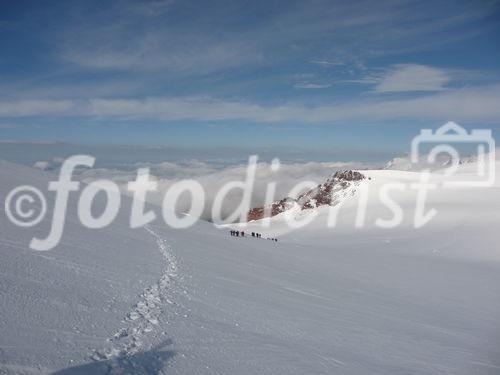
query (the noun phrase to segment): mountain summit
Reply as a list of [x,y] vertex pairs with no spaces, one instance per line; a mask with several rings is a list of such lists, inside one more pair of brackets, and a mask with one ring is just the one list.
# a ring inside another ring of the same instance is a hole
[[269,206],[259,207],[254,208],[249,211],[247,217],[247,221],[258,220],[268,216],[273,217],[298,205],[301,210],[310,209],[321,206],[328,205],[332,206],[337,204],[340,198],[354,193],[353,187],[358,185],[365,177],[361,172],[351,170],[337,171],[328,178],[325,182],[303,193],[296,198],[287,197],[273,203]]

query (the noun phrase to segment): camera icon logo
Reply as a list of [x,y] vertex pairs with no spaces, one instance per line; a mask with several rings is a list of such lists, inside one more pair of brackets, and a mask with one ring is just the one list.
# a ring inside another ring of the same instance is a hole
[[[446,154],[451,158],[443,172],[444,174],[443,187],[488,187],[493,185],[495,181],[495,142],[490,129],[473,129],[469,134],[466,129],[453,122],[448,122],[439,128],[434,132],[430,129],[422,129],[419,135],[412,140],[411,149],[411,163],[422,163],[422,158],[426,157],[425,163],[429,165],[434,164],[439,154]],[[474,150],[474,160],[477,167],[475,171],[467,171],[467,173],[457,173],[459,166],[462,162],[458,147],[464,146]],[[433,147],[426,153],[421,153],[421,149],[429,146]]]

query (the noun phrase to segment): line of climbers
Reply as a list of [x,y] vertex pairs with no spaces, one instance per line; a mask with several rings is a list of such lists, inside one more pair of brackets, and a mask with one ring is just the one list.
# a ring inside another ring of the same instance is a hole
[[[241,237],[245,237],[245,232],[243,231],[231,230],[230,233],[231,236]],[[251,237],[260,238],[262,238],[260,233],[255,232],[251,232]],[[278,238],[267,238],[267,240],[271,240],[275,242],[279,241],[276,239]]]

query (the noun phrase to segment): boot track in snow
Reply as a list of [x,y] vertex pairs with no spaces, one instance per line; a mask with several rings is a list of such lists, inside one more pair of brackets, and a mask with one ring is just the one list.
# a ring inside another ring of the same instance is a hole
[[149,335],[158,334],[159,327],[159,319],[165,305],[174,303],[168,298],[169,290],[169,285],[173,279],[177,276],[177,263],[166,240],[150,227],[145,225],[145,230],[155,238],[159,250],[163,257],[165,265],[160,279],[154,284],[145,289],[141,295],[139,300],[134,306],[123,321],[125,325],[108,340],[113,343],[112,347],[104,350],[95,351],[92,357],[94,361],[111,360],[115,359],[114,367],[121,367],[120,362],[144,349],[144,344],[142,339]]

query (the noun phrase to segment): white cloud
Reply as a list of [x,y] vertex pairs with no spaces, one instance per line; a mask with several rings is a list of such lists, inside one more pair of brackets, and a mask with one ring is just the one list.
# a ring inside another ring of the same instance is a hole
[[482,87],[448,90],[415,98],[391,100],[378,99],[355,100],[341,104],[314,106],[308,107],[291,103],[275,106],[268,106],[242,101],[227,101],[206,97],[198,97],[131,99],[50,100],[28,100],[0,102],[0,116],[7,117],[50,116],[72,116],[128,119],[133,118],[150,119],[166,121],[186,120],[199,121],[213,121],[240,120],[265,123],[296,122],[315,123],[339,123],[349,120],[381,121],[399,119],[425,119],[465,121],[500,121],[500,85]]
[[331,84],[325,84],[307,83],[297,83],[293,85],[295,88],[304,89],[320,89],[327,88],[331,87]]
[[339,61],[320,60],[311,60],[310,63],[318,65],[325,67],[340,66],[344,65],[344,63]]
[[34,168],[46,171],[54,171],[59,169],[63,163],[65,159],[60,157],[55,157],[50,160],[40,160],[35,162],[32,166]]
[[75,110],[75,102],[70,100],[14,100],[10,101],[6,101],[0,102],[0,116],[9,117],[45,116],[44,115],[50,116],[67,114]]
[[423,65],[411,64],[403,64],[394,66],[380,78],[375,88],[376,92],[397,92],[420,91],[439,91],[444,90],[446,85],[451,81],[450,77],[445,70]]
[[97,46],[93,43],[75,48],[71,45],[65,49],[61,56],[66,61],[88,68],[124,70],[143,70],[147,71],[164,70],[171,72],[192,74],[205,73],[236,67],[248,64],[259,64],[263,58],[262,53],[257,50],[252,50],[252,46],[235,43],[216,41],[200,37],[196,42],[187,39],[179,41],[172,45],[168,45],[168,41],[163,40],[154,34],[137,41],[131,40],[124,46],[113,40],[108,41],[103,45]]
[[50,167],[50,162],[48,161],[38,161],[33,164],[33,168],[34,168],[42,170],[48,170]]

